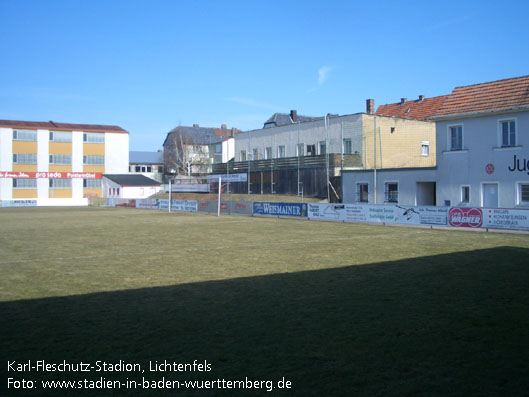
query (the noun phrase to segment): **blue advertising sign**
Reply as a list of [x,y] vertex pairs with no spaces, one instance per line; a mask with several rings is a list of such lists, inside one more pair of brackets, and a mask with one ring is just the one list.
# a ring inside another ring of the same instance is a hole
[[239,173],[237,174],[216,174],[208,175],[207,178],[208,181],[218,181],[219,178],[221,178],[222,182],[246,182],[247,180],[247,174],[245,173]]
[[264,215],[287,216],[305,217],[307,212],[306,204],[288,203],[281,203],[259,202],[254,202],[253,209],[254,214]]

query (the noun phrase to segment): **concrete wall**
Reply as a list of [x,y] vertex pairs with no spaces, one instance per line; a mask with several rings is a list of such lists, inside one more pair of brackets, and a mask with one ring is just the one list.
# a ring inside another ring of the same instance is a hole
[[385,183],[398,183],[398,205],[414,206],[424,201],[426,192],[424,190],[425,186],[417,183],[435,182],[436,172],[432,167],[428,169],[419,169],[377,170],[376,197],[375,202],[374,174],[374,170],[356,171],[344,171],[342,175],[343,203],[358,203],[357,196],[357,183],[368,183],[368,204],[388,204],[385,200]]

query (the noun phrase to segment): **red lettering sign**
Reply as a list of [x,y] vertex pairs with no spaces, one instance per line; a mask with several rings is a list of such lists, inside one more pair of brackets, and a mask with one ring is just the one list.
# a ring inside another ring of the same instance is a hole
[[39,179],[43,178],[48,179],[102,179],[102,173],[92,172],[34,172],[12,171],[0,171],[0,178],[28,179]]
[[449,213],[449,222],[450,226],[457,227],[465,227],[478,228],[482,226],[483,220],[482,210],[479,208],[450,208]]

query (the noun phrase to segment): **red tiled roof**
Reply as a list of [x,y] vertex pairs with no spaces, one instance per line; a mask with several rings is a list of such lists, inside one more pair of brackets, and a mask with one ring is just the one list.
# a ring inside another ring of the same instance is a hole
[[491,111],[496,111],[520,107],[525,107],[529,106],[529,75],[513,78],[455,88],[452,93],[439,109],[434,117]]
[[127,131],[118,126],[99,125],[83,124],[58,123],[53,121],[45,122],[21,121],[7,120],[0,120],[0,127],[9,128],[32,129],[62,130],[71,131],[96,132],[128,133]]
[[243,131],[234,128],[229,128],[231,129],[223,128],[212,128],[214,134],[220,139],[226,139],[232,137],[236,134],[237,134]]
[[407,101],[403,104],[399,103],[388,104],[379,106],[375,114],[378,115],[413,119],[424,120],[434,115],[449,96],[448,95],[426,98],[421,101],[419,100]]

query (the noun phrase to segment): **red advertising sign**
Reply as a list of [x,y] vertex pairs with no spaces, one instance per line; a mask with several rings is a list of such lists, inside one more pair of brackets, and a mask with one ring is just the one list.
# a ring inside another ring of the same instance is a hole
[[448,217],[449,225],[455,227],[465,227],[478,228],[482,226],[483,222],[483,216],[481,208],[450,208]]
[[12,171],[0,171],[0,178],[27,179],[38,179],[42,178],[53,179],[102,179],[102,173],[86,172],[34,172]]

